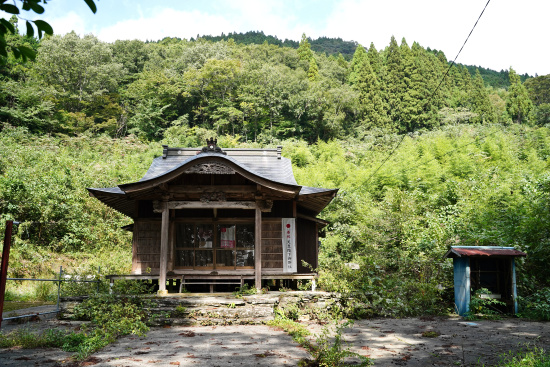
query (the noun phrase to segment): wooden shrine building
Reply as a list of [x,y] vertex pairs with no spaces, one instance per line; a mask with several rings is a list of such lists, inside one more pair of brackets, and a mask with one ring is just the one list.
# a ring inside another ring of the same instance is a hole
[[335,196],[338,190],[301,186],[295,181],[290,160],[281,156],[281,149],[221,149],[215,140],[209,140],[205,148],[171,148],[163,145],[163,156],[155,159],[141,180],[108,188],[88,188],[90,195],[133,219],[133,244],[132,276],[136,278],[154,277],[159,279],[159,294],[166,294],[166,279],[193,279],[212,283],[240,279],[253,279],[257,288],[261,288],[262,279],[312,279],[314,275],[310,268],[303,266],[302,259],[316,269],[318,265],[318,230],[328,223],[316,217]]

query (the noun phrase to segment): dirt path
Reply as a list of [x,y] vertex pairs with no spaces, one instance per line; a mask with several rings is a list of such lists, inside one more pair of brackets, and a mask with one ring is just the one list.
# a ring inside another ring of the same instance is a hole
[[[550,323],[533,322],[514,319],[495,321],[478,321],[470,323],[457,318],[412,318],[408,319],[380,319],[356,321],[353,327],[345,331],[345,337],[350,343],[354,351],[372,358],[375,366],[491,366],[498,362],[499,356],[511,350],[517,350],[527,343],[550,349]],[[99,367],[130,366],[156,366],[160,367],[183,366],[296,366],[299,360],[308,356],[307,352],[294,343],[286,333],[264,326],[213,326],[152,328],[146,338],[125,337],[92,356],[86,364]],[[70,354],[57,350],[40,350],[0,349],[0,366],[68,366]],[[50,319],[24,326],[34,330],[50,327],[75,328],[75,324]],[[320,325],[310,324],[309,328],[313,333],[321,330]],[[424,337],[422,332],[433,331],[437,337]],[[13,329],[20,326],[9,326]]]
[[[527,344],[534,345],[550,350],[550,323],[534,322],[515,319],[509,319],[497,321],[486,321],[466,322],[458,318],[399,319],[358,320],[352,329],[346,332],[347,338],[353,346],[354,351],[367,355],[374,360],[374,366],[386,366],[397,365],[414,367],[427,366],[491,366],[497,364],[502,354],[520,349]],[[433,331],[437,337],[424,337],[421,333]]]

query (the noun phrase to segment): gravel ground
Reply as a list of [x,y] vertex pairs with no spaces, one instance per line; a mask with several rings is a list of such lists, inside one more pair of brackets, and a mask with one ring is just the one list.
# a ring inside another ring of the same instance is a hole
[[[550,323],[534,322],[517,319],[508,319],[497,321],[485,321],[467,322],[457,318],[373,319],[356,321],[352,328],[345,330],[345,336],[354,351],[372,358],[375,366],[491,366],[496,364],[503,353],[520,349],[527,344],[550,349]],[[300,347],[285,333],[266,326],[250,325],[242,326],[195,326],[191,327],[177,326],[151,329],[145,338],[131,336],[122,338],[91,357],[81,365],[92,366],[200,366],[296,366],[299,360],[308,357],[308,353]],[[71,366],[70,354],[57,350],[24,350],[15,349],[0,349],[0,366]],[[78,323],[50,319],[19,325],[8,323],[2,325],[2,333],[23,327],[36,331],[50,327],[70,329],[78,328]],[[315,324],[309,324],[308,328],[314,333],[320,332],[322,327]],[[426,332],[431,332],[432,337],[426,337]]]

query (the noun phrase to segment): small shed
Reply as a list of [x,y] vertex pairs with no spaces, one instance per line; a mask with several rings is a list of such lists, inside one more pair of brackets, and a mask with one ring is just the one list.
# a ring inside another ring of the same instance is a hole
[[458,314],[462,316],[468,312],[472,292],[484,288],[488,289],[491,293],[491,297],[498,299],[506,304],[506,312],[517,314],[517,298],[515,257],[525,257],[526,254],[511,247],[489,246],[452,246],[443,258],[453,258],[455,304]]

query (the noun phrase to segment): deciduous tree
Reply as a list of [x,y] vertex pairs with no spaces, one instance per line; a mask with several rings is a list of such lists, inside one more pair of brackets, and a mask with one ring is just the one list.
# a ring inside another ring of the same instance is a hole
[[[8,55],[8,49],[11,51],[16,59],[21,58],[24,62],[28,59],[34,60],[36,56],[36,51],[25,45],[20,45],[8,44],[6,41],[6,34],[10,33],[15,34],[17,29],[15,28],[13,23],[8,21],[4,18],[0,18],[0,63],[4,64]],[[6,13],[16,15],[18,18],[22,10],[28,12],[33,12],[37,14],[43,14],[46,10],[41,4],[46,5],[47,0],[17,0],[19,1],[0,0],[0,10]],[[53,29],[45,20],[26,20],[26,35],[32,38],[35,34],[35,27],[38,39],[42,38],[43,34],[53,35]],[[94,14],[97,10],[94,0],[84,0]]]

